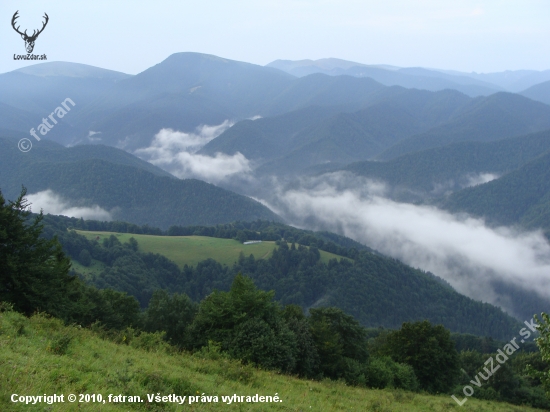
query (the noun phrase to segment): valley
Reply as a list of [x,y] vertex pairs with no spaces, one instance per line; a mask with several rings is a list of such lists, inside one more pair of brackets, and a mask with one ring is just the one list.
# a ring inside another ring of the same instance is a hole
[[[447,411],[463,405],[466,411],[550,411],[550,190],[550,72],[543,37],[548,34],[542,5],[465,4],[452,8],[442,3],[407,4],[340,2],[249,4],[185,5],[160,1],[157,9],[149,5],[70,5],[71,15],[58,4],[50,6],[51,23],[37,42],[37,52],[52,59],[34,65],[23,59],[0,63],[0,208],[0,410],[73,410],[69,404],[24,406],[12,394],[89,393],[136,395],[148,402],[102,403],[101,410],[179,410],[184,406],[147,396],[153,394],[200,398],[186,409],[288,410]],[[235,401],[248,394],[277,395],[283,402],[251,405]],[[232,396],[237,406],[199,401],[202,396]],[[18,43],[38,40],[15,27],[17,13],[9,12]],[[92,32],[85,42],[80,34],[60,40],[59,32],[75,33],[76,23]],[[21,27],[35,17],[21,8]],[[78,405],[79,409],[92,410],[98,405]],[[489,371],[486,366],[495,359],[498,367]]]

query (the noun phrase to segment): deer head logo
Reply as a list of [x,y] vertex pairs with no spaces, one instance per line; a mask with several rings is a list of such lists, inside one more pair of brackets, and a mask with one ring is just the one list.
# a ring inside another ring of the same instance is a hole
[[39,30],[34,30],[31,36],[27,35],[27,29],[24,33],[19,30],[19,26],[15,28],[16,20],[18,17],[18,11],[12,16],[12,26],[17,33],[21,35],[21,36],[25,42],[25,46],[28,53],[32,53],[34,48],[35,42],[40,33],[44,30],[49,20],[48,14],[44,13],[45,22],[43,22],[43,27]]

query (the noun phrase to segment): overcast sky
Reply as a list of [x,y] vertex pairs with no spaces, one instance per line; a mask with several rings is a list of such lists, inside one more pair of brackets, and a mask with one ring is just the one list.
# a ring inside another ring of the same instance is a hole
[[175,52],[194,51],[264,65],[276,59],[314,59],[334,57],[370,64],[387,64],[405,67],[417,66],[466,71],[487,72],[523,69],[550,70],[550,0],[455,0],[223,0],[154,1],[132,0],[24,1],[2,0],[0,4],[0,73],[23,67],[29,63],[13,60],[13,54],[25,54],[23,41],[10,25],[14,12],[19,9],[21,30],[41,27],[41,17],[45,11],[51,17],[48,26],[37,40],[34,54],[46,53],[49,61],[66,61],[83,63],[133,74],[141,72]]

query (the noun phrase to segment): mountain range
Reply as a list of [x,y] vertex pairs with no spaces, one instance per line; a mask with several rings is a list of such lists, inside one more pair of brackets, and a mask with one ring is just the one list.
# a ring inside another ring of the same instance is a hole
[[[15,199],[24,185],[33,199],[51,207],[60,214],[77,211],[97,212],[105,218],[166,229],[172,226],[209,225],[255,220],[284,221],[288,217],[270,201],[280,196],[280,181],[299,189],[306,178],[322,180],[336,172],[350,174],[382,183],[393,201],[415,203],[482,218],[489,228],[504,225],[550,233],[550,189],[548,185],[550,154],[550,72],[525,71],[483,74],[385,66],[370,66],[334,59],[315,61],[278,61],[261,66],[198,53],[178,53],[135,76],[79,64],[58,62],[41,64],[0,75],[0,187],[6,198]],[[66,98],[71,98],[77,105],[38,142],[28,135]],[[19,152],[16,142],[26,136],[34,145],[29,153]],[[525,295],[508,293],[517,309]],[[319,222],[314,215],[303,219],[307,222]],[[518,311],[526,314],[532,307]],[[218,179],[211,178],[214,168]]]
[[258,219],[281,220],[278,216],[259,203],[249,198],[223,189],[196,179],[181,180],[158,168],[119,149],[100,145],[86,145],[67,148],[50,141],[42,141],[26,154],[18,150],[16,140],[0,137],[0,188],[5,198],[15,201],[24,185],[30,195],[40,193],[47,198],[40,203],[62,214],[81,213],[91,208],[102,211],[101,216],[141,225],[147,224],[165,229],[172,225],[209,224],[226,223],[241,220],[249,221]]
[[[469,176],[483,173],[498,177],[523,166],[523,162],[547,151],[545,134],[525,136],[550,129],[550,107],[539,101],[545,99],[549,72],[520,71],[487,74],[465,73],[418,68],[400,68],[382,65],[372,66],[337,59],[278,61],[261,66],[198,53],[178,53],[135,76],[80,64],[56,62],[35,65],[0,75],[0,130],[5,137],[22,138],[68,96],[76,102],[75,108],[56,124],[14,170],[26,170],[29,190],[45,190],[49,184],[44,176],[35,189],[30,176],[38,176],[26,162],[42,149],[50,152],[47,140],[71,146],[91,143],[124,148],[128,153],[139,154],[152,145],[157,134],[164,129],[193,135],[202,126],[214,126],[229,122],[234,125],[201,141],[190,154],[198,163],[218,157],[244,156],[255,178],[272,176],[287,177],[338,170],[345,170],[379,179],[399,188],[402,193],[420,191],[433,199],[433,187],[447,187],[444,192],[461,190],[469,184]],[[104,161],[158,175],[162,170],[128,160],[112,162],[106,147],[91,162]],[[414,78],[420,82],[416,84],[388,80],[390,75]],[[462,87],[486,88],[490,93],[463,93]],[[19,183],[6,182],[3,189],[13,196]],[[446,86],[421,86],[425,79],[436,82],[451,82]],[[178,164],[178,152],[172,152],[170,161],[185,170],[186,164]],[[3,160],[4,175],[7,171],[12,158]],[[527,154],[513,153],[515,146],[524,148]],[[498,159],[489,155],[492,150],[504,153]],[[521,87],[528,88],[520,94],[509,93]],[[13,156],[12,150],[5,149],[2,157]],[[109,174],[104,163],[96,169]],[[368,74],[382,71],[387,78]],[[275,218],[264,210],[259,216]],[[73,166],[84,168],[80,158]],[[180,176],[179,169],[165,169]],[[225,184],[238,191],[239,185]],[[174,148],[160,147],[166,153]],[[163,228],[167,222],[157,221]]]

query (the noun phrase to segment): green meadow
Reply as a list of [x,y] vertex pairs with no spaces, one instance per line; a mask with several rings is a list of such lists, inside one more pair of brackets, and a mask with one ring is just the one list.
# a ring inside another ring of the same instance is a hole
[[[338,411],[419,412],[431,411],[530,412],[538,409],[493,402],[470,399],[461,408],[447,395],[433,396],[390,389],[380,390],[351,387],[336,381],[311,381],[262,370],[226,358],[214,349],[193,354],[177,352],[162,341],[159,334],[144,334],[137,336],[130,330],[106,337],[104,332],[81,328],[77,325],[64,326],[61,321],[39,314],[29,318],[14,312],[0,312],[0,410],[9,412],[68,411],[196,411],[217,410],[240,411],[311,411],[334,412]],[[101,394],[104,400],[110,395],[139,396],[144,402],[133,403],[93,402],[70,403],[66,400],[69,394]],[[182,405],[168,402],[148,402],[147,394],[190,396],[219,396],[219,402],[204,403],[199,401]],[[12,403],[10,399],[13,394],[30,396],[64,394],[65,403],[27,405],[19,403]],[[241,396],[279,396],[282,402],[274,403],[223,403],[221,396],[231,396],[235,394]]]
[[[232,239],[225,239],[201,236],[161,236],[106,232],[97,232],[76,230],[76,232],[91,240],[95,239],[100,242],[112,235],[116,236],[120,242],[125,243],[132,237],[137,240],[140,252],[158,253],[173,261],[181,268],[185,265],[194,266],[200,261],[210,258],[229,266],[237,261],[241,252],[246,256],[253,255],[257,259],[269,258],[276,247],[275,242],[265,241],[261,243],[246,245]],[[343,257],[324,251],[320,251],[322,262],[327,263],[331,259]],[[77,264],[75,268],[82,272],[93,272],[98,269],[81,267]],[[98,267],[100,266],[96,261]]]

